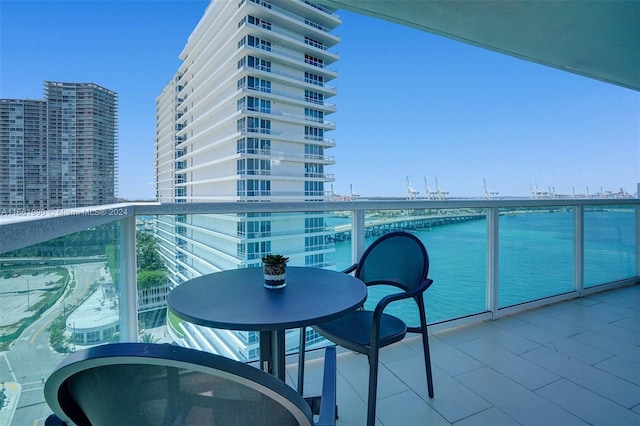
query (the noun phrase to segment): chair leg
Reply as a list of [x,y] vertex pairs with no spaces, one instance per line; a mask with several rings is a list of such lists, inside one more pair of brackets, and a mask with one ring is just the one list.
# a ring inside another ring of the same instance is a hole
[[368,404],[367,415],[367,426],[375,426],[376,414],[377,390],[378,368],[378,363],[379,357],[378,348],[372,348],[369,354],[370,373],[369,376]]
[[430,356],[430,352],[428,340],[428,334],[426,330],[424,330],[422,338],[423,342],[423,348],[425,361],[425,365],[427,378],[428,392],[429,398],[434,398],[434,392],[432,372]]
[[432,372],[430,354],[429,341],[424,301],[423,297],[419,297],[415,299],[417,304],[420,318],[420,325],[421,323],[420,331],[422,335],[423,349],[424,356],[425,362],[425,367],[427,379],[428,392],[429,398],[434,398],[434,390]]
[[299,351],[298,364],[298,392],[302,397],[304,390],[304,375],[305,361],[306,339],[306,327],[302,327],[300,330]]

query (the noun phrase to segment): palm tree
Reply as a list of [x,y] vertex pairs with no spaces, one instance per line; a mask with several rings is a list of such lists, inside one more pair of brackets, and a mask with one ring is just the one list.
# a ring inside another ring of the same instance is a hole
[[140,336],[140,342],[145,343],[158,343],[159,341],[159,339],[153,336],[151,333],[147,332],[143,332]]

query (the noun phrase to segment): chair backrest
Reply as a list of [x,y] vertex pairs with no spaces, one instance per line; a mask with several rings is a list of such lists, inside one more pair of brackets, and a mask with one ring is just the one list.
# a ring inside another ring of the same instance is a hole
[[367,248],[359,262],[354,275],[368,285],[383,284],[391,284],[407,290],[413,289],[426,279],[429,271],[429,260],[427,250],[417,237],[407,232],[398,231],[386,234],[376,240]]
[[96,347],[77,352],[66,358],[51,375],[45,385],[45,398],[54,413],[63,420],[82,425],[200,425],[312,425],[313,419],[309,406],[297,392],[277,378],[246,364],[216,355],[172,345],[141,343],[115,343]]

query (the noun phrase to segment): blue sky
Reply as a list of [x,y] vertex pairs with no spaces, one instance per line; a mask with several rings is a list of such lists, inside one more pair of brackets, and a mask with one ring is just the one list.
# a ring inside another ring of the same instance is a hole
[[[346,195],[350,188],[364,196],[405,196],[407,176],[422,196],[425,176],[433,189],[437,176],[440,187],[452,196],[483,196],[483,180],[501,196],[528,196],[530,186],[565,194],[624,189],[633,194],[640,179],[640,93],[498,54],[395,24],[339,11],[343,23],[336,32],[343,39],[337,49],[341,60],[331,68],[337,68],[340,77],[330,84],[338,87],[338,95],[332,99],[339,111],[328,118],[336,121],[337,130],[327,135],[336,139],[336,147],[327,153],[336,157],[336,164],[327,171],[335,174],[334,191]],[[153,170],[155,126],[155,99],[180,65],[178,56],[209,2],[203,1],[0,1],[0,98],[43,98],[42,81],[93,82],[119,93],[119,196],[131,199],[150,199],[154,197]]]

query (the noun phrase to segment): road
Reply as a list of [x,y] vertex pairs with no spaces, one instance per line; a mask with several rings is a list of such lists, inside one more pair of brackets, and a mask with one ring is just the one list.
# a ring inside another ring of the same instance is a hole
[[52,321],[65,309],[74,304],[89,290],[89,285],[100,279],[100,269],[104,267],[104,262],[70,266],[69,270],[75,272],[77,284],[70,294],[66,293],[55,305],[44,313],[42,317],[29,326],[7,352],[2,353],[0,357],[0,381],[18,383],[21,390],[18,396],[11,426],[30,426],[38,424],[44,424],[44,420],[51,412],[44,399],[43,389],[44,381],[55,367],[65,356],[52,351],[49,346],[49,338],[47,330]]

